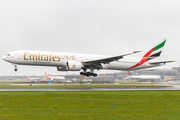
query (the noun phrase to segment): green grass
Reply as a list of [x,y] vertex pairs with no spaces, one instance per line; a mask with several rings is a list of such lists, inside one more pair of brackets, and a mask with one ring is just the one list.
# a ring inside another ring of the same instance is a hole
[[66,120],[72,119],[71,120],[77,119],[86,120],[109,120],[107,119],[114,120],[179,120],[180,118],[179,112],[180,112],[180,91],[82,91],[80,92],[0,92],[0,119],[5,120],[33,120],[37,119],[44,120],[55,120],[59,119]]
[[78,85],[36,85],[32,86],[28,85],[0,85],[0,89],[11,88],[33,88],[31,89],[36,88],[60,88],[58,89],[63,88],[131,88],[131,86],[134,88],[136,87],[135,86],[137,87],[136,88],[157,88],[166,87],[170,87],[168,86],[164,86],[148,85],[98,85],[99,84],[95,85],[91,85],[83,84],[82,85],[80,84]]

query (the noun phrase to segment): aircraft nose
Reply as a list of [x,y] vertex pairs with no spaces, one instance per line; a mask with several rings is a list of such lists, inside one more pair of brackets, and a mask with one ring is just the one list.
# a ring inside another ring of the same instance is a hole
[[6,60],[6,56],[3,56],[2,59],[5,60]]

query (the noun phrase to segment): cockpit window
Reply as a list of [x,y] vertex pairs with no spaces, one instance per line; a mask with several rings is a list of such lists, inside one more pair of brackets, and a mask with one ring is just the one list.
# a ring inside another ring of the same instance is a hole
[[10,56],[10,54],[6,54],[6,56]]

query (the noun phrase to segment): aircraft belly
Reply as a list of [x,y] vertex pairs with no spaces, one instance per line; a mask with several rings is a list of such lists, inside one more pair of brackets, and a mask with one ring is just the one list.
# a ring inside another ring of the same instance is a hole
[[161,66],[162,64],[153,65],[151,64],[145,63],[139,66],[132,68],[130,68],[136,64],[135,62],[112,62],[109,64],[105,64],[103,65],[103,69],[107,69],[120,70],[135,70],[147,68],[156,67],[157,66]]
[[15,64],[26,65],[31,65],[44,66],[61,66],[59,67],[63,66],[61,67],[65,66],[64,62],[60,61],[62,62],[47,61],[39,61],[25,60],[20,60],[22,61],[14,62]]

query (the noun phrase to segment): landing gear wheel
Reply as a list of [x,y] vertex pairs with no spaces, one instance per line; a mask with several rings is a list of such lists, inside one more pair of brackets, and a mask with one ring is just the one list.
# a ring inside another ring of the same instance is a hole
[[83,73],[84,76],[87,76],[87,73]]
[[18,65],[13,64],[15,68],[14,69],[15,72],[18,71],[17,66]]
[[80,75],[84,75],[84,73],[82,72],[80,72]]
[[88,77],[92,76],[97,77],[97,74],[93,72],[95,71],[93,70],[90,71],[92,72],[86,72],[87,69],[83,69],[83,72],[80,72],[81,77],[83,75]]
[[95,73],[92,75],[95,77],[97,77],[97,74]]
[[86,75],[88,78],[90,76],[90,72],[87,72]]
[[16,67],[14,70],[15,72],[19,70],[17,69]]

